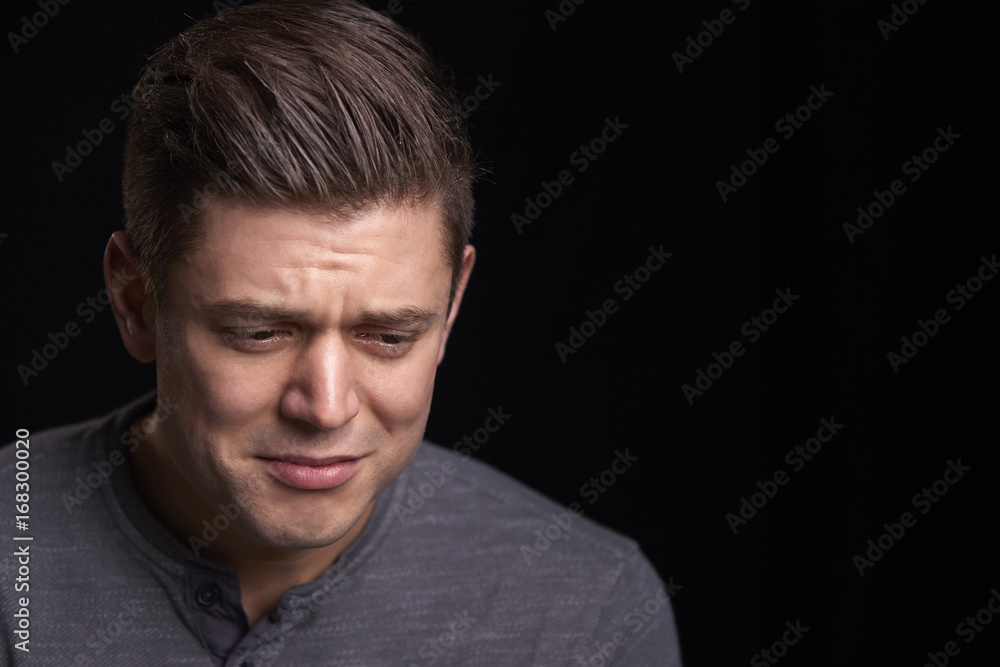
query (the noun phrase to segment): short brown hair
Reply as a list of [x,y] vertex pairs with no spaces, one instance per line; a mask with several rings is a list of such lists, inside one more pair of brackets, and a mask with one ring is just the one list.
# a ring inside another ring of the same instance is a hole
[[464,119],[453,90],[417,38],[399,25],[353,0],[267,0],[199,21],[170,41],[149,60],[132,95],[136,102],[129,122],[123,183],[126,224],[139,272],[158,311],[165,305],[167,265],[193,249],[200,239],[201,213],[211,195],[230,196],[254,205],[308,210],[348,217],[379,205],[438,203],[443,217],[446,261],[452,266],[451,304],[473,221],[472,183],[476,172]]

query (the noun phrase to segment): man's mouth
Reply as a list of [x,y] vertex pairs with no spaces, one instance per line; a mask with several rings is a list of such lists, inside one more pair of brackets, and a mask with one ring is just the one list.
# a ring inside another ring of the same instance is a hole
[[285,485],[300,489],[311,490],[319,490],[335,488],[344,484],[353,477],[363,457],[344,456],[317,458],[298,456],[283,456],[279,458],[258,457],[272,476]]

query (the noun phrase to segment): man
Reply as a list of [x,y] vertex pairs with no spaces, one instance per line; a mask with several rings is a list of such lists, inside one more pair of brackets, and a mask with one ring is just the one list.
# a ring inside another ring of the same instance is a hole
[[[156,362],[157,391],[100,419],[35,435],[1,453],[0,474],[12,480],[29,450],[32,541],[14,541],[0,564],[7,582],[31,565],[22,587],[4,586],[5,658],[29,664],[340,665],[680,664],[668,592],[636,545],[477,462],[422,441],[435,378],[476,258],[471,245],[473,161],[458,104],[418,41],[394,23],[354,2],[264,1],[192,25],[151,59],[137,84],[127,142],[123,185],[127,230],[113,234],[104,257],[105,278],[125,348],[140,362]],[[510,416],[495,409],[485,427],[496,429]]]

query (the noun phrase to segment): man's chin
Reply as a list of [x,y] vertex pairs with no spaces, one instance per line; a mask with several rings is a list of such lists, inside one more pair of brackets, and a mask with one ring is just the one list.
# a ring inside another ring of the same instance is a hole
[[350,530],[350,525],[343,528],[332,528],[328,525],[312,529],[308,526],[297,525],[292,529],[288,528],[254,531],[250,537],[263,548],[286,551],[316,549],[330,546],[343,539]]
[[319,507],[303,508],[288,508],[287,512],[268,512],[255,518],[249,513],[242,517],[242,531],[247,538],[264,548],[280,550],[302,550],[328,547],[346,538],[350,540],[359,535],[369,516],[373,503],[366,506],[354,507],[352,502],[351,507],[338,506],[324,511]]

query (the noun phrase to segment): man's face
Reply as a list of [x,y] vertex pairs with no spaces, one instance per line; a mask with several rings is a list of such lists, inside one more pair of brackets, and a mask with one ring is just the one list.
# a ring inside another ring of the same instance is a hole
[[451,271],[443,256],[441,215],[438,207],[377,209],[349,222],[286,210],[251,208],[230,200],[215,200],[205,211],[203,244],[169,268],[167,306],[156,335],[159,391],[181,407],[163,426],[163,442],[174,465],[209,506],[234,502],[240,507],[240,529],[246,537],[269,547],[298,549],[325,546],[342,537],[414,456],[424,433],[436,371],[449,330],[448,307]]

